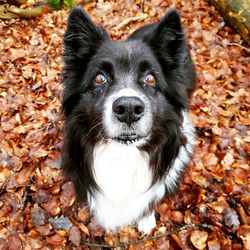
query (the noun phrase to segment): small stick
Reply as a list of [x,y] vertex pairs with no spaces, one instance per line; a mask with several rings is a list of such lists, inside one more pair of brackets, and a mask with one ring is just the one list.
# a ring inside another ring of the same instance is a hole
[[179,233],[181,231],[185,230],[189,228],[203,228],[209,230],[214,231],[214,227],[210,225],[206,224],[188,224],[180,227],[175,230],[166,232],[166,233],[153,236],[146,237],[139,240],[134,241],[125,243],[120,243],[112,245],[102,244],[87,242],[89,241],[82,242],[82,246],[83,245],[91,247],[110,248],[110,249],[115,248],[121,248],[128,247],[134,245],[135,245],[148,241],[152,241],[152,240],[160,238],[165,237]]
[[139,16],[131,17],[126,19],[116,26],[113,28],[116,30],[118,30],[122,28],[130,23],[134,22],[141,21],[145,20],[147,18],[147,14],[141,13],[143,14],[137,15]]
[[34,175],[34,171],[32,171],[32,173],[29,178],[25,186],[25,187],[22,197],[20,208],[23,211],[24,210],[27,203],[28,191],[29,193],[30,186],[33,180]]
[[215,36],[220,40],[227,46],[237,46],[243,49],[244,50],[245,50],[250,53],[250,49],[246,47],[241,45],[242,44],[236,43],[225,42],[224,43],[223,38],[216,34],[213,35]]

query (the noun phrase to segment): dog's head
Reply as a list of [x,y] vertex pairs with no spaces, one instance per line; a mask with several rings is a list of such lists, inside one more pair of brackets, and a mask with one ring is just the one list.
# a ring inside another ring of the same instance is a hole
[[65,70],[64,77],[65,87],[63,99],[63,109],[66,117],[74,121],[81,130],[81,136],[85,136],[85,141],[88,137],[95,143],[102,140],[114,140],[126,143],[135,143],[142,146],[151,139],[153,134],[160,134],[160,127],[176,127],[181,119],[181,111],[187,108],[190,94],[194,86],[195,73],[181,25],[180,19],[175,9],[171,9],[159,23],[144,26],[133,33],[126,41],[119,43],[111,40],[104,29],[96,27],[84,10],[75,7],[69,17],[67,30],[64,37],[64,52]]

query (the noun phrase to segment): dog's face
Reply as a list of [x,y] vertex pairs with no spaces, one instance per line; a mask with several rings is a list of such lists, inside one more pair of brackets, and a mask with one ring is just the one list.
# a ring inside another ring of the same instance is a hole
[[181,116],[181,110],[187,108],[189,96],[193,88],[195,74],[183,33],[179,17],[175,10],[170,10],[166,16],[157,24],[144,26],[136,31],[124,43],[113,42],[102,28],[97,28],[83,10],[75,8],[70,15],[67,29],[64,40],[65,46],[64,59],[66,64],[64,77],[65,85],[63,107],[66,117],[71,116],[78,120],[78,125],[81,129],[84,136],[95,138],[94,143],[103,140],[114,140],[124,143],[134,143],[142,145],[149,141],[153,134],[159,134],[162,126],[177,126]]
[[134,40],[121,43],[107,41],[100,47],[96,54],[90,61],[82,80],[82,84],[87,86],[81,97],[82,105],[88,105],[91,110],[89,115],[97,114],[100,129],[99,138],[115,140],[119,142],[141,144],[149,139],[152,131],[153,121],[160,117],[164,117],[170,112],[171,108],[160,87],[166,85],[160,66],[149,47],[141,42]]

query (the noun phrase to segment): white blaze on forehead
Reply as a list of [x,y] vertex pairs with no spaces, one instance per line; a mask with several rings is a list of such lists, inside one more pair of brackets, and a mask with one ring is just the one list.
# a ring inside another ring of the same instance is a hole
[[131,88],[126,88],[119,90],[119,91],[111,96],[112,100],[113,98],[116,99],[123,96],[129,97],[131,96],[135,96],[140,98],[143,99],[143,95],[141,94],[137,91]]

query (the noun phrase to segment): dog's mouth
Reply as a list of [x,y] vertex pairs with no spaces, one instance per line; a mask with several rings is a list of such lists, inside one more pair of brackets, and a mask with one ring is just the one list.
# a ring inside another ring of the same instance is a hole
[[125,144],[131,144],[136,143],[143,144],[147,141],[148,137],[144,137],[140,136],[139,135],[134,133],[129,133],[131,134],[121,134],[117,137],[112,139],[120,143]]
[[123,134],[119,135],[116,139],[118,142],[125,143],[127,144],[132,143],[138,140],[139,139],[140,139],[138,135],[134,133],[129,133],[131,134]]

